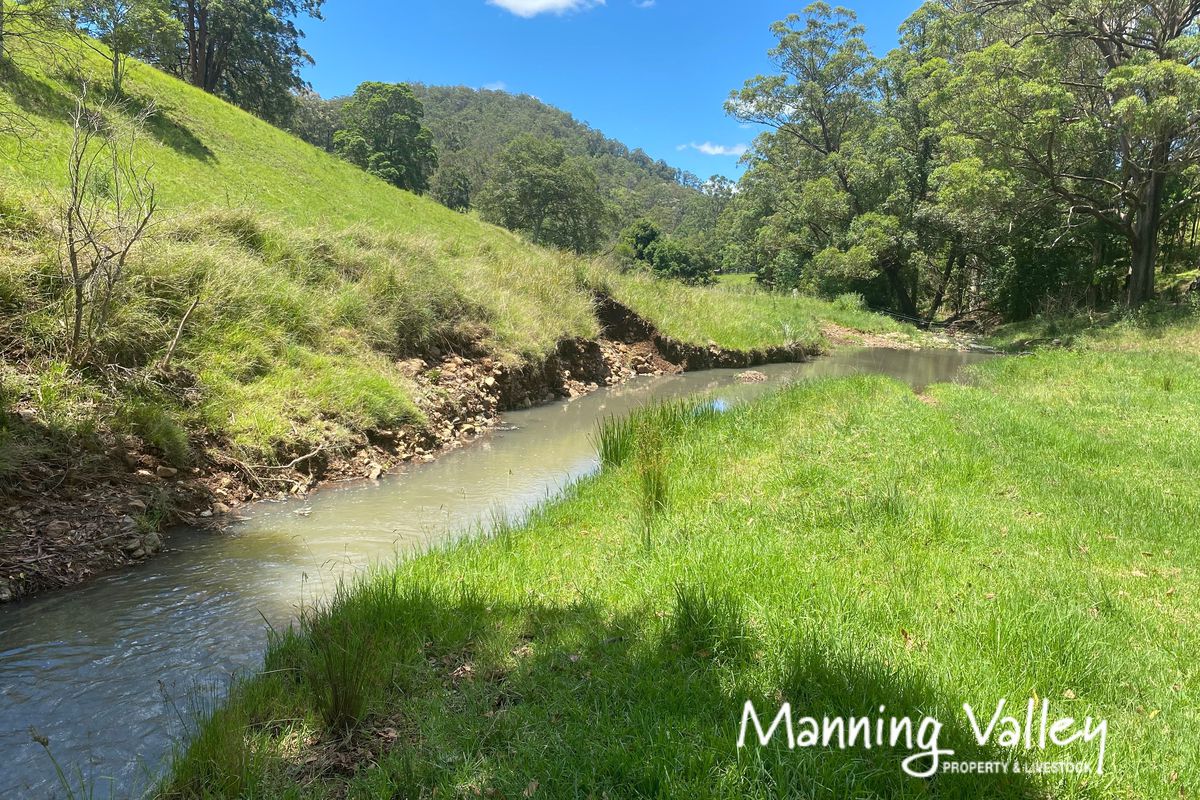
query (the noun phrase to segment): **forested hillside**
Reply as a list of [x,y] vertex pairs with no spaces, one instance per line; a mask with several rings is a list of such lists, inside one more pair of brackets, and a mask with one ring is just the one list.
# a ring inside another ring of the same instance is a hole
[[560,142],[569,156],[585,158],[596,173],[602,190],[616,210],[616,227],[623,227],[640,217],[648,217],[668,231],[687,235],[703,232],[712,202],[706,194],[707,182],[607,136],[564,111],[527,95],[467,88],[416,85],[414,91],[424,104],[426,123],[433,134],[441,158],[441,169],[459,169],[469,177],[472,197],[482,189],[489,173],[489,165],[500,151],[523,134]]
[[[718,176],[703,180],[609,137],[562,110],[529,96],[500,91],[408,84],[415,101],[404,108],[404,116],[428,129],[436,155],[426,189],[442,204],[461,210],[476,209],[501,169],[498,162],[513,146],[552,146],[560,149],[559,161],[576,164],[598,188],[602,206],[573,214],[599,229],[598,243],[611,244],[618,232],[641,218],[649,219],[665,232],[698,241],[708,235],[732,194],[732,183]],[[346,107],[354,98],[325,99],[309,92],[300,96],[297,109],[288,127],[306,141],[333,152],[345,152]],[[564,172],[554,176],[558,184],[570,184],[574,175]],[[581,193],[596,195],[595,189]]]

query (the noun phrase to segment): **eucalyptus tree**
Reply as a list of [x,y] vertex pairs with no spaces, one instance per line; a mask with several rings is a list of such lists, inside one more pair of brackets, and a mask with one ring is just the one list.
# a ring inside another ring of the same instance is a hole
[[[69,0],[66,11],[82,33],[84,43],[110,63],[113,95],[120,97],[123,93],[123,81],[129,57],[136,54],[144,54],[169,47],[182,34],[182,27],[171,13],[170,0]],[[105,47],[97,47],[95,41],[103,43]]]
[[198,88],[217,95],[272,122],[283,123],[289,118],[294,102],[293,93],[305,87],[299,69],[314,62],[302,45],[304,34],[296,22],[303,17],[320,20],[324,0],[171,0],[174,14],[182,26],[183,35],[170,50],[159,54],[158,60],[164,67]]
[[526,234],[533,242],[583,253],[597,250],[604,237],[610,213],[601,193],[597,176],[585,160],[568,156],[562,143],[521,135],[498,155],[477,201],[483,219]]
[[1163,226],[1191,210],[1200,196],[1200,51],[1200,3],[1193,0],[974,0],[964,10],[977,13],[993,42],[965,55],[958,64],[946,64],[937,103],[966,151],[981,163],[1014,172],[1032,191],[1053,199],[1064,208],[1067,229],[1089,225],[1123,240],[1128,261],[1125,301],[1134,306],[1152,297]]
[[766,191],[776,196],[763,202],[772,212],[755,235],[756,245],[774,249],[771,271],[788,282],[831,286],[869,283],[881,278],[886,284],[886,302],[905,315],[917,315],[917,282],[913,256],[916,244],[910,224],[914,203],[896,203],[897,162],[879,147],[886,142],[878,135],[886,109],[883,62],[872,55],[853,12],[815,2],[802,15],[792,15],[771,27],[778,42],[769,54],[778,74],[754,77],[728,100],[727,111],[742,121],[764,125],[772,129],[757,140],[755,153],[749,158],[753,177],[748,182],[751,191]]

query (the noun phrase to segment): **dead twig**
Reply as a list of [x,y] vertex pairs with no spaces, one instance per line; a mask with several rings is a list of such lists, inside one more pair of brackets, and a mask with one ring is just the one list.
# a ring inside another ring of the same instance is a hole
[[160,364],[160,370],[165,371],[168,367],[182,335],[184,328],[190,317],[200,303],[200,297],[197,296],[181,320],[176,333],[169,347]]

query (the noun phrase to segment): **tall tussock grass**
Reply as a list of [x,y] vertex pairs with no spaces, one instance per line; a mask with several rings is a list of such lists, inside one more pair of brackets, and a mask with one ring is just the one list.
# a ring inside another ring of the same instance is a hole
[[637,443],[641,432],[652,437],[660,434],[664,439],[669,440],[681,434],[689,425],[701,423],[720,413],[714,403],[704,400],[679,400],[651,404],[626,417],[608,417],[601,422],[591,437],[603,468],[617,468],[628,462],[638,451]]
[[602,469],[615,469],[626,463],[634,452],[634,425],[629,417],[609,417],[602,421],[597,428],[592,438],[597,450]]
[[648,418],[641,418],[636,421],[637,430],[634,461],[638,490],[638,504],[645,547],[650,548],[653,542],[653,531],[657,518],[668,509],[670,485],[669,460],[667,452],[665,431]]
[[636,502],[644,543],[647,548],[652,546],[654,528],[657,520],[669,508],[671,476],[670,450],[672,442],[687,434],[691,426],[703,424],[720,413],[712,401],[700,399],[656,403],[643,408],[626,418],[608,418],[601,423],[592,437],[603,469],[615,469],[631,462],[636,481]]
[[367,676],[371,668],[372,640],[370,634],[342,621],[328,619],[319,624],[307,624],[302,627],[310,650],[303,664],[304,681],[315,699],[326,729],[332,732],[339,732],[351,729],[361,721],[367,709]]

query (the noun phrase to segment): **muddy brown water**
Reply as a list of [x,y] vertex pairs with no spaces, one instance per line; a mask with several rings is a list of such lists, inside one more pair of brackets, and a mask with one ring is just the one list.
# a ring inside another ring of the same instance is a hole
[[172,532],[166,553],[137,568],[104,577],[87,586],[0,608],[0,798],[69,797],[44,750],[31,739],[30,727],[49,739],[51,751],[66,771],[77,796],[131,797],[151,786],[183,729],[179,716],[222,690],[233,673],[254,667],[261,659],[267,623],[286,626],[302,603],[318,599],[343,577],[372,563],[415,552],[453,537],[476,532],[497,517],[515,518],[598,466],[590,437],[599,421],[653,401],[709,394],[717,404],[734,404],[790,381],[860,373],[887,374],[918,387],[957,379],[963,368],[988,356],[950,351],[846,350],[810,363],[760,367],[768,382],[742,385],[733,369],[636,380],[571,401],[505,414],[502,428],[468,447],[370,485],[360,484],[323,491],[306,501],[256,506],[247,520],[224,535],[185,530]]

